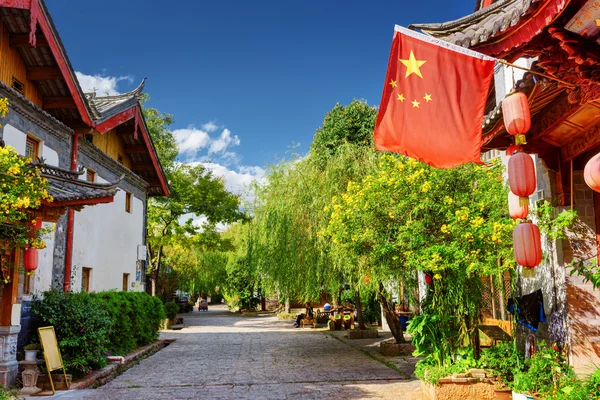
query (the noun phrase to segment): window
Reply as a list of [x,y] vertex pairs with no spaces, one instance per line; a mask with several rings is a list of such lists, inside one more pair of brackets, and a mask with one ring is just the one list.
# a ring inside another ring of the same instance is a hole
[[126,192],[125,205],[125,211],[129,213],[132,213],[131,208],[132,194],[128,192]]
[[39,141],[33,138],[34,137],[27,136],[26,143],[25,155],[33,160],[37,160],[39,156]]
[[96,174],[95,171],[92,170],[88,168],[86,171],[86,180],[90,182],[95,182],[95,178]]
[[12,79],[11,87],[15,90],[23,95],[25,94],[25,84],[20,81],[13,76]]
[[125,273],[123,275],[123,283],[122,281],[123,289],[121,289],[125,292],[129,291],[128,290],[129,280],[129,275],[131,274]]
[[120,163],[123,164],[123,156],[119,154],[118,155],[117,161]]
[[86,292],[86,293],[90,292],[91,286],[90,287],[91,272],[92,268],[83,267],[82,270],[82,289],[81,287],[82,292]]

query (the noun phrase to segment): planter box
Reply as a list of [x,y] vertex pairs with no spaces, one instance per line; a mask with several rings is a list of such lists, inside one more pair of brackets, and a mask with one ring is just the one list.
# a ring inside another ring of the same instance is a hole
[[[65,382],[64,375],[62,374],[52,374],[52,379],[54,384],[55,390],[67,390],[67,386]],[[48,374],[42,374],[38,377],[37,384],[38,387],[45,391],[51,391],[52,389],[49,379]],[[72,375],[67,374],[67,378],[70,386],[72,379]]]
[[351,339],[359,339],[374,338],[378,338],[378,331],[373,329],[360,330],[356,329],[354,330],[348,330],[348,338]]
[[399,344],[395,343],[383,342],[380,345],[380,349],[383,355],[388,356],[411,355],[415,349],[413,345],[409,343],[403,343]]
[[[456,399],[467,400],[496,400],[496,396],[495,385],[490,382],[483,382],[476,378],[444,378],[444,380],[449,379],[450,382],[441,381],[436,385],[421,382],[423,386],[423,393],[426,399],[431,400],[452,400]],[[456,381],[457,379],[466,381]]]

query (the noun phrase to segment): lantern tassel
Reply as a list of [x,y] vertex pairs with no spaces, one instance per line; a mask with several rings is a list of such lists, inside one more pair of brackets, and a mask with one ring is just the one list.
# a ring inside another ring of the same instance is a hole
[[519,134],[515,135],[515,143],[518,147],[518,145],[523,145],[527,143],[526,140],[526,136],[523,134]]
[[535,268],[522,267],[522,274],[521,274],[523,278],[535,278]]
[[519,204],[522,208],[523,207],[529,206],[530,202],[528,197],[519,197]]

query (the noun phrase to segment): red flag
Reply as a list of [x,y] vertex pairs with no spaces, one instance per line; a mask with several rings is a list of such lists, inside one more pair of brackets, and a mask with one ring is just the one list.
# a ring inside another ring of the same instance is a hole
[[396,26],[387,72],[385,85],[374,132],[376,149],[403,154],[439,168],[449,168],[469,162],[480,162],[480,151],[482,143],[482,120],[490,83],[494,72],[495,59],[473,51]]

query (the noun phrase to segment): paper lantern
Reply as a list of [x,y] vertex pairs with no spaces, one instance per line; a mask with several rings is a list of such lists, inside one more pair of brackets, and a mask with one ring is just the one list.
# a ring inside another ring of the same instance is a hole
[[590,159],[586,165],[584,169],[584,179],[587,185],[593,190],[600,193],[600,153]]
[[507,148],[506,152],[506,156],[510,157],[511,156],[515,154],[517,152],[522,151],[522,147],[518,145],[511,145]]
[[529,205],[529,196],[535,192],[536,188],[536,181],[535,168],[533,158],[528,154],[523,152],[519,152],[511,156],[508,162],[508,174],[510,191],[520,198],[521,205]]
[[430,273],[426,273],[425,276],[425,281],[427,285],[431,285],[433,282],[433,281],[432,277]]
[[529,205],[520,205],[519,197],[509,191],[508,195],[509,211],[511,218],[516,219],[525,219],[528,215],[528,211]]
[[524,221],[515,227],[513,234],[513,242],[515,259],[518,264],[524,267],[532,268],[537,266],[541,263],[542,257],[540,232],[538,227],[530,221]]
[[24,255],[24,269],[29,272],[34,271],[37,269],[38,265],[38,250],[34,248],[29,248],[25,250]]
[[531,123],[531,118],[527,96],[523,93],[518,92],[505,98],[502,102],[502,108],[504,124],[505,128],[509,134],[515,136],[515,145],[526,144],[525,134],[530,129]]

